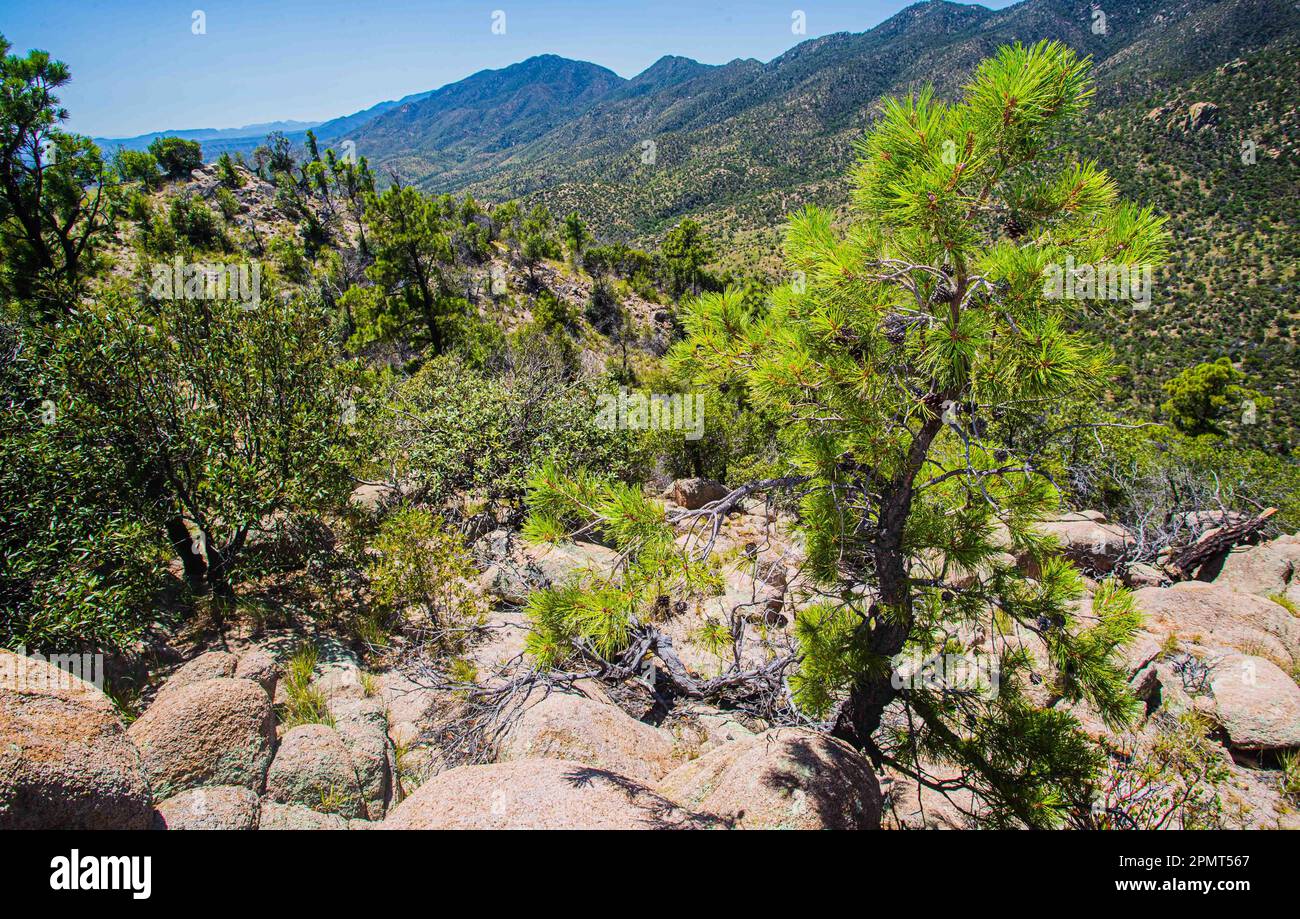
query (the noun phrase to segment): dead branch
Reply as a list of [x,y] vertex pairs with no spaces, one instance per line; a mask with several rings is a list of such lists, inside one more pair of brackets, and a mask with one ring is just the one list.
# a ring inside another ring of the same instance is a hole
[[786,476],[752,483],[736,488],[720,499],[695,510],[686,510],[673,514],[668,518],[668,522],[673,525],[705,519],[710,522],[710,535],[700,554],[701,559],[707,556],[715,543],[726,515],[735,509],[741,500],[755,492],[794,487],[809,481],[809,476]]
[[1276,512],[1276,508],[1269,508],[1260,514],[1242,522],[1226,525],[1206,532],[1193,544],[1176,552],[1162,567],[1175,580],[1190,579],[1202,565],[1227,552],[1237,545],[1253,540]]

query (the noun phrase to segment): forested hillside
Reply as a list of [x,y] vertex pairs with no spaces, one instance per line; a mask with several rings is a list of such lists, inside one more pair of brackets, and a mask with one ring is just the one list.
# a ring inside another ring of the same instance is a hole
[[1300,827],[1300,474],[1295,455],[1295,11],[1269,0],[1191,0],[1118,9],[1100,32],[1091,5],[1030,0],[999,12],[937,1],[911,7],[870,32],[809,40],[776,60],[709,67],[669,56],[634,80],[549,54],[348,118],[350,137],[279,133],[206,162],[202,141],[162,134],[142,149],[106,150],[64,128],[69,67],[42,50],[0,52],[0,828],[755,828],[1292,829]]
[[1169,219],[1179,244],[1169,265],[1159,275],[1152,309],[1120,319],[1098,317],[1089,326],[1112,341],[1127,368],[1116,397],[1133,396],[1138,406],[1153,407],[1162,399],[1158,385],[1190,362],[1225,355],[1257,379],[1274,402],[1249,439],[1285,453],[1294,448],[1300,428],[1300,407],[1292,396],[1300,382],[1295,322],[1300,304],[1296,265],[1300,264],[1300,157],[1296,141],[1300,115],[1290,81],[1300,69],[1300,47],[1290,39],[1220,66],[1182,87],[1150,94],[1099,113],[1076,137],[1081,148],[1104,164],[1127,194],[1141,195]]

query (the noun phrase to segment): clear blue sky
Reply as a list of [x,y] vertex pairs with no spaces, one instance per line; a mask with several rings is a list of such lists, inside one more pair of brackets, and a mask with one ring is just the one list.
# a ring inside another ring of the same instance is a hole
[[[865,31],[909,4],[906,0],[557,0],[317,0],[0,0],[0,30],[20,54],[35,47],[68,63],[74,78],[61,97],[70,114],[69,129],[95,136],[130,136],[155,130],[232,127],[280,119],[322,120],[364,109],[377,102],[432,89],[486,68],[499,68],[536,54],[549,53],[596,62],[628,78],[666,54],[679,54],[712,64],[747,56],[766,61],[805,39],[840,31]],[[806,13],[806,35],[792,33],[792,12]],[[206,13],[206,34],[192,34],[193,11]],[[505,34],[492,34],[493,12],[505,11]],[[984,0],[992,9],[1008,6],[1012,0]]]

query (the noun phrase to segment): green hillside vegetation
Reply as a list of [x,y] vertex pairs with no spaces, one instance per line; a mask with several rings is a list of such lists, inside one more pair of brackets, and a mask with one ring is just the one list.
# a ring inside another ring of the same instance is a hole
[[[1116,396],[1140,410],[1153,410],[1163,399],[1159,386],[1188,364],[1228,356],[1273,402],[1243,434],[1249,442],[1289,454],[1296,444],[1300,407],[1290,395],[1300,383],[1295,323],[1299,307],[1300,209],[1294,190],[1300,186],[1300,166],[1295,139],[1300,112],[1288,84],[1300,65],[1300,46],[1287,42],[1223,65],[1185,86],[1102,112],[1073,140],[1108,169],[1126,194],[1142,194],[1159,213],[1166,214],[1179,245],[1173,260],[1157,277],[1151,311],[1135,311],[1122,322],[1099,316],[1089,326],[1112,342],[1127,370],[1117,383]],[[1191,106],[1202,101],[1216,106],[1212,122],[1197,130],[1187,126]]]
[[[1093,507],[1145,534],[1123,565],[1158,562],[1168,528],[1194,510],[1276,511],[1269,531],[1300,527],[1300,477],[1292,450],[1294,255],[1294,108],[1270,80],[1295,67],[1295,48],[1280,42],[1176,86],[1115,89],[1127,50],[1168,48],[1166,79],[1180,79],[1203,49],[1167,38],[1195,25],[1227,37],[1267,4],[1186,2],[1155,44],[1137,43],[1151,17],[1117,24],[1110,70],[1061,42],[1008,42],[1017,31],[1060,28],[1090,44],[1081,5],[1032,0],[1002,13],[936,2],[912,8],[870,33],[809,41],[770,65],[745,60],[714,69],[670,59],[639,84],[549,58],[385,110],[364,127],[372,142],[435,111],[438,140],[371,159],[307,130],[301,146],[282,134],[205,166],[190,140],[166,137],[112,157],[62,127],[67,67],[41,51],[15,55],[1,38],[0,171],[0,645],[137,654],[161,634],[317,622],[373,655],[415,654],[462,701],[484,691],[464,654],[484,632],[478,551],[501,532],[537,544],[588,540],[617,557],[609,572],[571,575],[517,598],[527,628],[524,689],[596,676],[620,686],[652,666],[668,687],[655,705],[685,697],[831,733],[884,766],[921,776],[929,762],[954,763],[999,826],[1098,826],[1090,807],[1107,758],[1066,703],[1119,730],[1139,711],[1119,662],[1141,623],[1130,593],[1115,576],[1092,583],[1034,525],[1065,508]],[[732,505],[759,493],[790,523],[819,597],[790,627],[794,645],[751,669],[716,652],[755,625],[739,615],[692,638],[720,661],[716,676],[688,670],[659,626],[671,609],[722,593],[721,559],[674,527],[720,520],[727,507],[666,511],[664,487],[690,476],[719,480]],[[1044,664],[1008,641],[995,653],[1004,684],[996,697],[893,686],[892,658],[950,651],[960,628],[1032,632],[1049,652]],[[1151,309],[1051,297],[1043,274],[1067,259],[1160,271]],[[607,422],[602,406],[629,392],[701,396],[703,436]],[[561,86],[577,117],[553,129],[538,81]],[[1219,107],[1215,123],[1188,122],[1188,106],[1211,96]],[[1240,134],[1258,138],[1258,162],[1240,164]],[[602,123],[640,112],[652,133]],[[516,101],[519,121],[487,108],[504,96]],[[296,721],[328,717],[304,702]]]

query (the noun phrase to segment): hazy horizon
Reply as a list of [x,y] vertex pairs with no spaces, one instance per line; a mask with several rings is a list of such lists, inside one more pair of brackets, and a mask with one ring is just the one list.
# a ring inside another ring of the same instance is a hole
[[[713,65],[744,57],[768,61],[804,41],[833,33],[866,31],[910,5],[909,0],[792,0],[780,3],[726,0],[702,5],[676,0],[614,8],[592,0],[494,0],[469,7],[442,2],[391,0],[366,9],[340,0],[286,0],[271,7],[251,0],[135,0],[101,0],[92,4],[55,0],[38,5],[0,0],[0,29],[18,54],[39,47],[70,66],[73,81],[59,93],[70,115],[66,128],[95,137],[124,138],[159,131],[236,128],[273,121],[324,121],[455,82],[481,70],[498,69],[543,53],[589,61],[630,79],[665,55],[678,55]],[[1012,5],[1012,0],[987,0],[979,5],[996,9]],[[794,31],[794,13],[804,13],[805,32]],[[205,32],[194,34],[197,12],[203,12]]]

